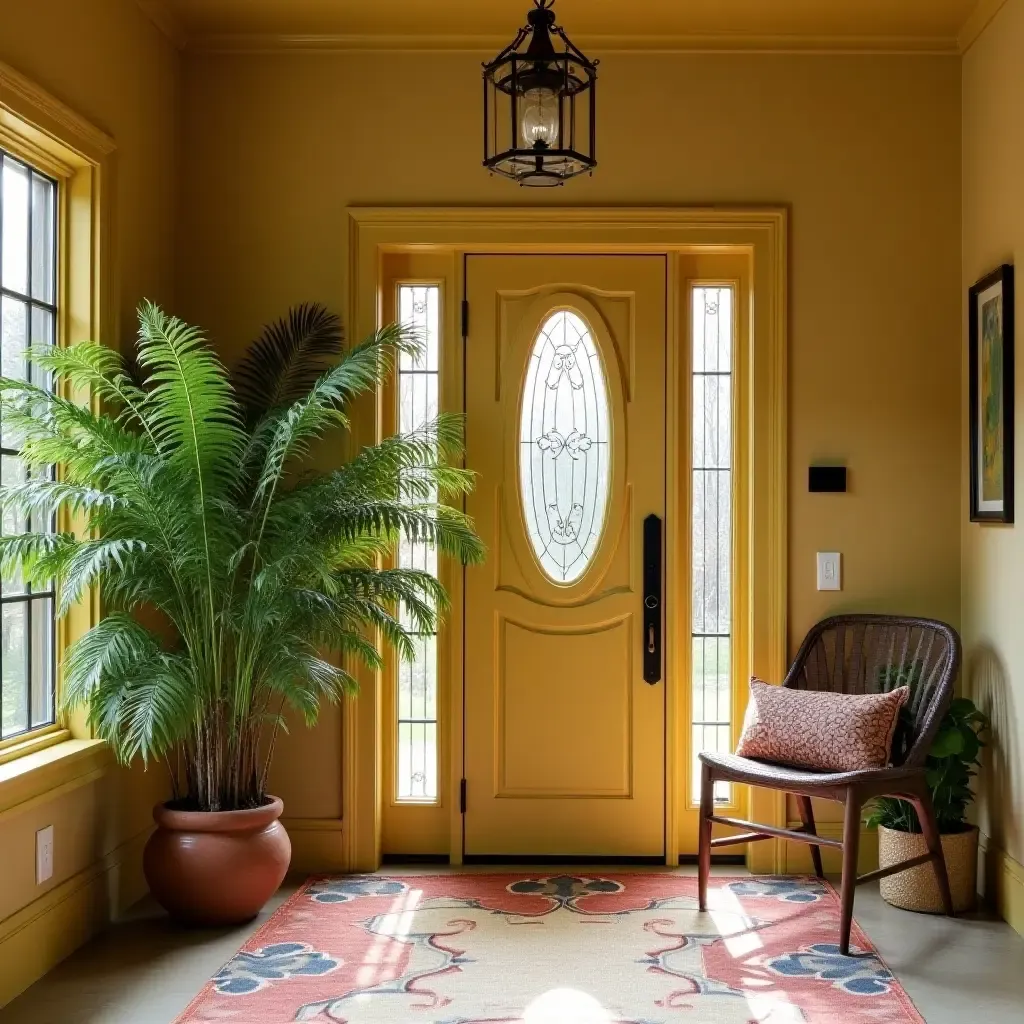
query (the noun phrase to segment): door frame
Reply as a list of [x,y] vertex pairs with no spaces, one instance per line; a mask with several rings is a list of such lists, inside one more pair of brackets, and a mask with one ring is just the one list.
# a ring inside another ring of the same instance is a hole
[[[685,308],[680,283],[680,258],[693,254],[739,253],[749,258],[752,277],[749,400],[737,409],[737,430],[749,440],[746,521],[736,523],[748,540],[747,620],[743,624],[750,671],[763,678],[782,680],[787,665],[788,319],[788,210],[783,207],[733,208],[534,208],[354,207],[349,209],[348,325],[354,337],[365,337],[380,326],[383,295],[384,256],[393,253],[430,253],[445,257],[443,330],[446,337],[462,337],[460,300],[464,292],[464,254],[477,253],[651,254],[667,256],[669,279],[668,309],[667,522],[681,522],[680,466],[688,465],[688,430],[679,413],[687,407],[680,361],[685,353]],[[382,673],[359,669],[360,693],[345,703],[342,743],[343,845],[347,870],[368,871],[380,867],[384,801],[383,778],[384,721]],[[666,864],[679,863],[678,809],[686,776],[683,758],[689,746],[678,679],[680,654],[687,639],[679,614],[666,614],[666,695],[665,822]],[[446,713],[453,724],[463,721],[462,665],[462,573],[449,578],[452,604],[438,670],[448,680]],[[667,608],[687,606],[682,568],[689,537],[666,531]],[[350,442],[356,447],[377,441],[383,434],[383,408],[379,397],[355,411]],[[753,819],[783,828],[786,820],[784,795],[753,789],[749,808]],[[773,840],[748,846],[747,867],[761,874],[783,869],[780,841]],[[445,792],[456,794],[462,774],[462,729],[452,727]],[[448,798],[451,865],[462,860],[462,815],[456,800]],[[463,348],[456,345],[458,355],[442,370],[441,393],[461,394]]]

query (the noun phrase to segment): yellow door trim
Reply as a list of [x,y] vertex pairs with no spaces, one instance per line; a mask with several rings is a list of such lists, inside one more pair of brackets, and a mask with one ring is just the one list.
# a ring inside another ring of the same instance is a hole
[[[767,679],[782,679],[787,663],[787,399],[788,211],[784,208],[366,208],[349,209],[350,252],[347,324],[357,338],[376,330],[381,318],[383,256],[399,252],[431,252],[449,257],[451,296],[462,297],[462,256],[468,253],[643,253],[668,255],[670,264],[682,253],[749,252],[753,268],[752,353],[749,401],[737,425],[751,441],[747,509],[758,510],[746,526],[750,548],[747,636],[751,671]],[[383,804],[383,689],[380,674],[360,673],[361,694],[345,706],[342,762],[345,860],[349,870],[374,870],[380,865]],[[680,705],[670,685],[666,699],[669,717],[666,780],[667,863],[678,863],[677,807],[684,779],[680,754],[687,742],[677,718]],[[382,422],[378,405],[371,402],[358,411],[353,424],[353,445],[374,442],[380,435]],[[785,804],[776,794],[754,790],[750,809],[756,820],[781,826],[785,824]],[[681,373],[673,372],[669,398],[670,466],[680,443],[680,411],[685,407]],[[773,872],[781,868],[781,849],[775,841],[751,845],[747,864],[757,872]],[[671,345],[677,371],[681,321],[678,292],[669,300]],[[461,814],[452,800],[451,863],[461,861]],[[462,685],[448,686],[450,721],[462,721]],[[668,650],[674,653],[685,640],[678,614],[668,621]],[[457,792],[462,763],[461,749],[450,753],[448,792]],[[460,656],[446,659],[452,682],[462,677]],[[461,592],[453,594],[452,630],[461,622]],[[455,302],[448,301],[447,327],[455,330]],[[667,665],[670,680],[679,673],[675,660]],[[676,575],[674,587],[684,587],[689,575]],[[451,379],[461,379],[461,366],[450,366]],[[462,650],[458,636],[450,640],[453,652]],[[666,595],[677,607],[681,594]],[[680,276],[669,274],[676,290]],[[670,480],[669,496],[679,493]]]

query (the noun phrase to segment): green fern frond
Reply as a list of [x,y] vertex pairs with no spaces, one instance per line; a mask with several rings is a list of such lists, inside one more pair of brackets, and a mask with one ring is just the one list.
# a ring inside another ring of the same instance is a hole
[[[367,448],[338,468],[325,469],[311,457],[315,445],[346,424],[352,401],[384,384],[401,353],[415,358],[422,348],[416,331],[391,325],[344,352],[338,320],[319,306],[299,307],[267,330],[231,378],[200,332],[147,303],[141,308],[137,360],[92,343],[34,351],[34,362],[79,395],[87,389],[101,401],[101,412],[29,382],[0,378],[0,409],[6,438],[17,438],[29,477],[0,491],[0,508],[37,523],[69,511],[82,535],[46,532],[0,537],[0,569],[5,579],[56,587],[61,615],[93,588],[101,589],[108,615],[65,651],[62,713],[85,705],[91,727],[124,762],[179,754],[188,770],[177,781],[192,804],[205,809],[258,806],[277,731],[286,727],[282,706],[314,724],[323,707],[355,691],[354,665],[381,671],[386,647],[405,660],[415,656],[421,634],[432,633],[449,605],[444,588],[431,573],[404,567],[380,568],[414,542],[428,544],[441,556],[477,562],[484,552],[467,516],[444,502],[471,489],[474,477],[458,466],[463,454],[461,419],[449,416]],[[162,634],[146,629],[133,615],[143,608],[162,617]]]
[[284,405],[294,403],[307,395],[320,377],[342,353],[344,337],[340,319],[318,304],[304,304],[291,309],[287,316],[267,326],[233,373],[236,393],[252,419]]
[[66,509],[73,514],[97,508],[115,508],[125,500],[105,491],[56,480],[34,478],[23,483],[4,487],[0,492],[0,510],[14,512],[22,517],[53,516],[62,509]]

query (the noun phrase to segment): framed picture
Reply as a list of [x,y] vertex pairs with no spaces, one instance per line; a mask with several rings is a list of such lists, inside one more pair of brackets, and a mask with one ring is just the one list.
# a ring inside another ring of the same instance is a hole
[[1014,267],[1004,265],[970,288],[969,300],[970,475],[971,479],[970,517],[973,522],[1014,523],[1013,493],[1014,423]]

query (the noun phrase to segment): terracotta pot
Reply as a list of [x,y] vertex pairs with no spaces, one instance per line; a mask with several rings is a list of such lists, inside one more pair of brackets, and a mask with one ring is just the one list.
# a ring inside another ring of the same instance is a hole
[[284,880],[291,858],[291,842],[279,819],[284,809],[281,799],[272,796],[264,806],[253,809],[218,812],[179,811],[162,804],[154,808],[153,814],[157,827],[144,848],[144,871],[153,896],[173,917],[189,924],[228,925],[243,923],[255,917]]
[[[978,828],[972,828],[966,832],[943,835],[941,838],[955,911],[959,913],[973,909],[976,902],[977,880]],[[890,904],[901,909],[927,913],[943,913],[942,903],[932,865],[928,863],[882,879],[880,883],[881,896]],[[879,866],[884,868],[927,853],[927,845],[922,835],[897,831],[879,825]]]

